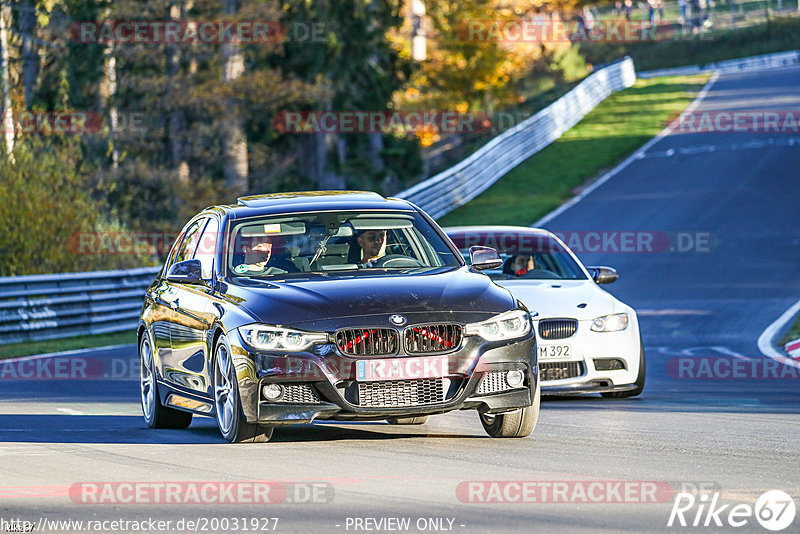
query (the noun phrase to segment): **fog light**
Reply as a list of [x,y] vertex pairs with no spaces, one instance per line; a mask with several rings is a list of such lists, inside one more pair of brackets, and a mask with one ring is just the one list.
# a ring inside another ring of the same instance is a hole
[[262,389],[263,396],[268,400],[275,401],[279,399],[283,396],[283,386],[276,384],[266,384]]
[[524,379],[524,375],[522,371],[518,370],[512,370],[507,372],[506,377],[506,381],[509,386],[513,388],[520,387],[523,383]]

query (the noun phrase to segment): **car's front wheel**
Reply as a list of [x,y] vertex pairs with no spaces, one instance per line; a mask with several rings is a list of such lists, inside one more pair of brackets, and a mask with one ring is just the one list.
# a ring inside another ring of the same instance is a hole
[[273,432],[272,426],[249,423],[242,417],[237,376],[226,337],[222,334],[216,343],[215,352],[213,378],[214,404],[217,423],[223,438],[232,443],[262,443],[270,440]]
[[140,387],[142,411],[145,421],[150,428],[163,429],[167,428],[178,429],[186,429],[191,423],[193,414],[166,407],[161,404],[158,392],[153,352],[151,342],[146,331],[142,336],[139,343],[140,363]]
[[510,412],[498,414],[490,414],[480,413],[481,422],[485,430],[491,437],[498,438],[516,438],[529,436],[534,429],[538,421],[540,405],[540,388],[538,383],[532,406],[523,408]]

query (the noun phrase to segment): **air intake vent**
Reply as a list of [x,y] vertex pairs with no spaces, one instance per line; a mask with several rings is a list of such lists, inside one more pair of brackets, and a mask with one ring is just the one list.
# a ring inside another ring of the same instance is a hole
[[373,329],[349,329],[336,332],[335,337],[337,346],[342,353],[349,355],[361,356],[386,355],[391,355],[396,353],[398,349],[398,334],[394,329],[381,328]]
[[557,339],[563,339],[573,336],[577,330],[577,320],[571,319],[546,319],[539,322],[539,335],[541,339],[546,339],[550,340]]
[[416,380],[384,381],[380,382],[363,382],[358,384],[358,405],[362,407],[401,407],[434,404],[443,402],[445,398],[444,379],[420,379]]
[[442,352],[456,349],[460,345],[462,336],[462,329],[460,325],[446,324],[422,325],[409,327],[404,330],[405,349],[407,353],[412,354]]
[[476,395],[482,395],[494,393],[511,389],[511,387],[507,384],[505,376],[506,376],[506,371],[491,371],[484,375],[476,391]]
[[544,363],[539,363],[540,373],[540,380],[545,381],[560,380],[578,377],[583,374],[583,366],[582,362],[548,362]]
[[310,385],[286,385],[284,388],[284,393],[279,402],[302,404],[317,404],[321,402],[319,397],[315,390]]

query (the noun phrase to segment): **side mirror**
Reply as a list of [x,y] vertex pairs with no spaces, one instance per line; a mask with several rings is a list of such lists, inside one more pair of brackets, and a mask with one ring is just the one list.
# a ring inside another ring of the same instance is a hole
[[200,260],[192,259],[175,263],[171,268],[166,278],[169,281],[190,284],[200,284],[204,283],[202,279],[202,266]]
[[471,266],[476,270],[480,271],[497,268],[503,265],[503,262],[496,250],[488,247],[472,246],[469,250]]
[[619,276],[618,272],[613,268],[605,266],[586,267],[593,279],[598,284],[609,284],[615,282]]

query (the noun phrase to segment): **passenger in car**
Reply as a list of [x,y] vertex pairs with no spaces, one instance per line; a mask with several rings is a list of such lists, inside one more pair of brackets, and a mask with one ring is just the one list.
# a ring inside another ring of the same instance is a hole
[[258,275],[264,275],[283,274],[289,272],[298,272],[297,267],[289,261],[277,255],[273,255],[273,249],[277,248],[270,237],[266,236],[254,236],[247,238],[242,238],[241,248],[244,255],[243,262],[235,266],[234,270],[237,274]]

